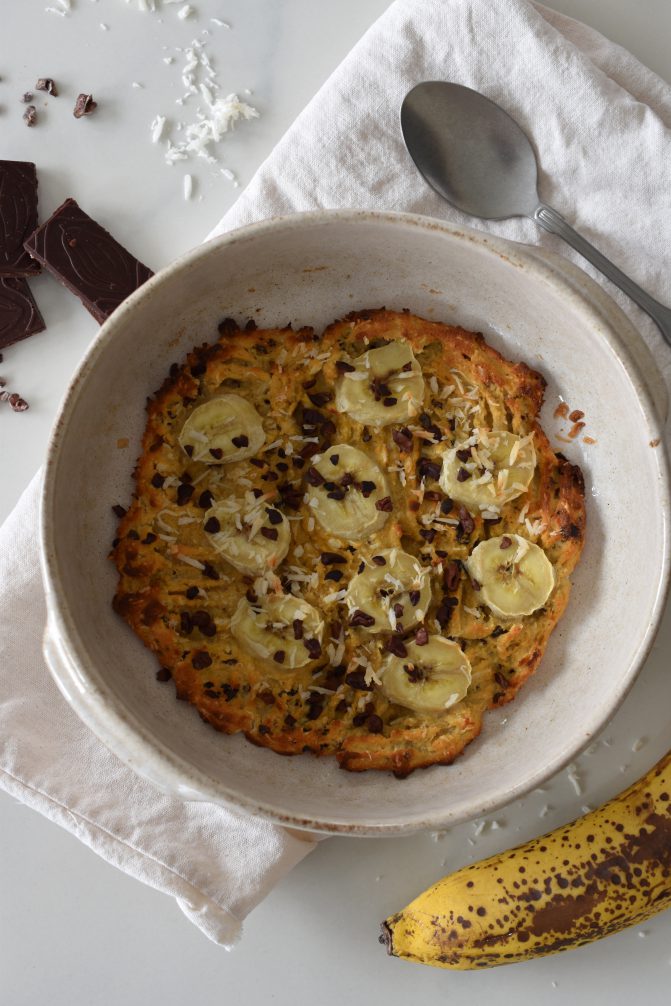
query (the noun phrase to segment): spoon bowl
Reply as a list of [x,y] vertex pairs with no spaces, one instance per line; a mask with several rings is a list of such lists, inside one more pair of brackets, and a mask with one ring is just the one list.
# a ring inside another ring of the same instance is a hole
[[671,345],[671,310],[654,299],[569,225],[557,211],[541,202],[537,191],[538,175],[536,156],[528,137],[516,121],[498,105],[480,93],[462,85],[443,81],[429,81],[418,84],[406,95],[401,108],[401,130],[409,153],[423,177],[441,196],[462,212],[485,219],[497,220],[518,216],[530,217],[545,230],[562,238],[629,296],[654,320],[667,342]]
[[419,85],[407,94],[401,108],[401,127],[405,143],[419,170],[432,187],[444,198],[461,211],[485,219],[498,219],[532,215],[539,202],[537,191],[537,162],[527,136],[511,116],[495,103],[467,87],[441,82],[426,82]]

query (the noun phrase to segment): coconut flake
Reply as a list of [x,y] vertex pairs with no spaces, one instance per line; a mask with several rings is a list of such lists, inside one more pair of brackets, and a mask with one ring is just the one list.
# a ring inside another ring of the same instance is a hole
[[158,143],[162,137],[166,122],[166,116],[157,115],[151,123],[151,139],[152,143]]
[[198,560],[190,556],[184,554],[178,553],[177,558],[184,563],[194,567],[202,571],[205,569],[205,565]]

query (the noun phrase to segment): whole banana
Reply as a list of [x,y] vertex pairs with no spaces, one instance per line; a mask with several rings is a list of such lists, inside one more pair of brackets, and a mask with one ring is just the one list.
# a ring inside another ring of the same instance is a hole
[[532,959],[583,945],[639,923],[671,905],[671,751],[642,778],[617,797],[578,820],[530,842],[461,869],[439,881],[401,911],[383,921],[381,939],[391,955],[434,966],[457,970],[477,969]]

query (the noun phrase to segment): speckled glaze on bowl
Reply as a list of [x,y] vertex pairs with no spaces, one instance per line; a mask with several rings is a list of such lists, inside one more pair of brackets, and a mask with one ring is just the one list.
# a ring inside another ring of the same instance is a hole
[[[186,798],[228,803],[291,826],[325,832],[375,836],[444,827],[490,811],[537,786],[576,755],[611,716],[632,683],[650,647],[664,601],[669,577],[669,476],[660,430],[666,395],[640,337],[601,288],[563,260],[480,233],[409,215],[335,211],[281,218],[253,225],[201,246],[151,279],[107,320],[71,384],[52,436],[42,502],[42,559],[48,606],[45,656],[58,685],[77,713],[109,748],[140,773]],[[384,305],[477,329],[506,354],[541,370],[549,381],[542,423],[554,444],[583,468],[587,489],[588,537],[567,613],[557,627],[538,672],[512,704],[487,716],[482,734],[453,766],[419,771],[403,782],[381,773],[347,774],[332,759],[284,758],[208,728],[189,705],[175,701],[173,687],[155,683],[155,659],[110,608],[116,573],[106,557],[116,528],[110,505],[127,502],[144,422],[144,399],[160,385],[169,367],[197,343],[214,340],[220,318],[253,319],[260,325],[309,324],[318,328],[351,310]],[[553,411],[560,397],[584,413],[593,444],[559,442]]]

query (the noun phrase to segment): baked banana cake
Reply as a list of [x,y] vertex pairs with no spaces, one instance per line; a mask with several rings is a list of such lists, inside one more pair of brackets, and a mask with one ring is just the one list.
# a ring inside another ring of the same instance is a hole
[[582,551],[585,523],[584,486],[580,470],[552,449],[538,421],[546,382],[538,372],[503,358],[479,333],[384,308],[351,314],[319,333],[309,329],[260,329],[224,321],[217,342],[194,349],[150,400],[132,505],[122,517],[112,555],[120,576],[113,606],[158,658],[160,679],[174,678],[177,697],[191,702],[208,724],[283,754],[333,755],[347,771],[388,770],[402,778],[418,767],[451,763],[479,733],[486,709],[509,702],[536,668],[569,598],[570,576]]

